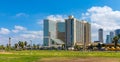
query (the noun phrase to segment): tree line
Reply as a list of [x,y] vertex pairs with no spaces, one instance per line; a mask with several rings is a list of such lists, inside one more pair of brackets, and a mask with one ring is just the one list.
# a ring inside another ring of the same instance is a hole
[[38,49],[40,48],[40,45],[38,44],[28,44],[28,42],[26,41],[18,41],[20,42],[16,43],[12,46],[8,44],[6,46],[4,45],[0,45],[0,50],[28,50],[33,49],[31,50]]

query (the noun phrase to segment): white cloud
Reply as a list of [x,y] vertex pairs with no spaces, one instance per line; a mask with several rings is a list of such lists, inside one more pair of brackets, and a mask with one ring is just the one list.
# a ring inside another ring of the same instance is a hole
[[24,34],[19,35],[23,38],[35,39],[36,38],[42,38],[43,36],[43,31],[28,31],[24,32]]
[[0,28],[0,34],[9,34],[10,32],[10,30],[6,28]]
[[47,19],[55,21],[59,21],[64,22],[64,19],[68,17],[65,15],[50,15],[46,17],[48,18]]
[[37,24],[42,25],[43,25],[43,20],[39,19],[36,21],[38,21]]
[[32,39],[33,43],[38,44],[42,44],[43,42],[43,31],[32,31],[29,30],[25,31],[23,33],[19,33],[18,35],[12,37],[12,42],[24,41],[28,41],[26,42],[30,43],[30,39],[31,41]]
[[[27,41],[28,43],[29,44],[30,44],[30,40],[32,40],[33,44],[42,44],[43,42],[43,31],[34,31],[29,30],[25,31],[21,33],[17,33],[17,36],[16,33],[12,33],[12,32],[8,35],[10,36],[1,35],[0,36],[1,40],[0,38],[0,45],[3,44],[4,45],[8,44],[9,38],[10,37],[11,37],[12,42],[11,40],[12,45],[13,45],[19,41]],[[12,35],[11,36],[11,34],[12,34]]]
[[29,15],[25,13],[18,13],[17,12],[16,17],[22,17],[20,16],[28,17]]
[[2,35],[0,35],[0,45],[7,45],[9,40],[8,39],[10,38]]
[[92,34],[92,39],[94,40],[98,40],[96,38],[98,37],[96,36],[95,38],[95,33],[97,35],[98,33],[97,32],[99,28],[103,28],[104,32],[104,41],[106,36],[110,31],[114,31],[116,29],[120,29],[120,22],[119,24],[120,18],[120,11],[115,11],[111,8],[107,6],[102,7],[98,7],[96,6],[94,7],[93,7],[89,9],[88,10],[86,13],[82,14],[83,18],[84,20],[84,18],[87,19],[91,20]]
[[28,29],[24,28],[26,27],[20,26],[15,25],[14,30],[12,30],[12,32],[17,33],[21,31],[24,31]]

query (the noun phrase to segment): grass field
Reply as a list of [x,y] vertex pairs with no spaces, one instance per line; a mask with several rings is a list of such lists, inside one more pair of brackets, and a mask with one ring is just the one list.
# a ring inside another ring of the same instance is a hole
[[[115,61],[117,58],[118,62],[120,62],[120,60],[118,60],[120,57],[120,52],[105,52],[107,51],[101,52],[95,52],[97,51],[93,52],[87,52],[73,51],[62,51],[48,50],[34,50],[32,51],[16,51],[4,52],[0,52],[0,62],[49,62],[47,61],[52,62],[56,62],[57,61],[58,62],[60,61],[63,62],[65,60],[65,61],[69,61],[70,62],[69,59],[73,59],[73,60],[81,58],[79,59],[81,60],[85,60],[83,59],[87,58],[96,59],[94,58],[98,59],[96,58],[102,58],[104,61],[104,58],[109,58],[107,59],[112,58],[113,59],[114,57]],[[56,61],[52,61],[55,60],[56,60]],[[90,59],[86,59],[88,60]],[[64,60],[62,61],[60,60]],[[75,62],[77,62],[76,60]]]

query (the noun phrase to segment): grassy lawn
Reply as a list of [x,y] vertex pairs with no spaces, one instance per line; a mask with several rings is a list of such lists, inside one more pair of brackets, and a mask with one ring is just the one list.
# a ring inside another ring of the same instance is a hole
[[120,52],[95,52],[97,51],[93,52],[87,52],[73,51],[60,51],[50,50],[52,51],[48,50],[36,50],[32,51],[16,51],[4,52],[0,52],[0,62],[42,62],[40,60],[44,59],[45,58],[61,58],[62,56],[63,59],[68,58],[82,58],[93,57],[97,57],[112,58],[120,58]]

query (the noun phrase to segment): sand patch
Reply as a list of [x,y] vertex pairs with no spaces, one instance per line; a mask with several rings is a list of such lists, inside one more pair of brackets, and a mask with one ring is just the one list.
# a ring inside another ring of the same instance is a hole
[[95,57],[81,58],[63,58],[59,57],[61,58],[57,57],[58,58],[44,58],[36,62],[120,62],[120,58],[109,58],[99,57]]
[[0,52],[0,54],[12,54],[14,53],[8,52]]

